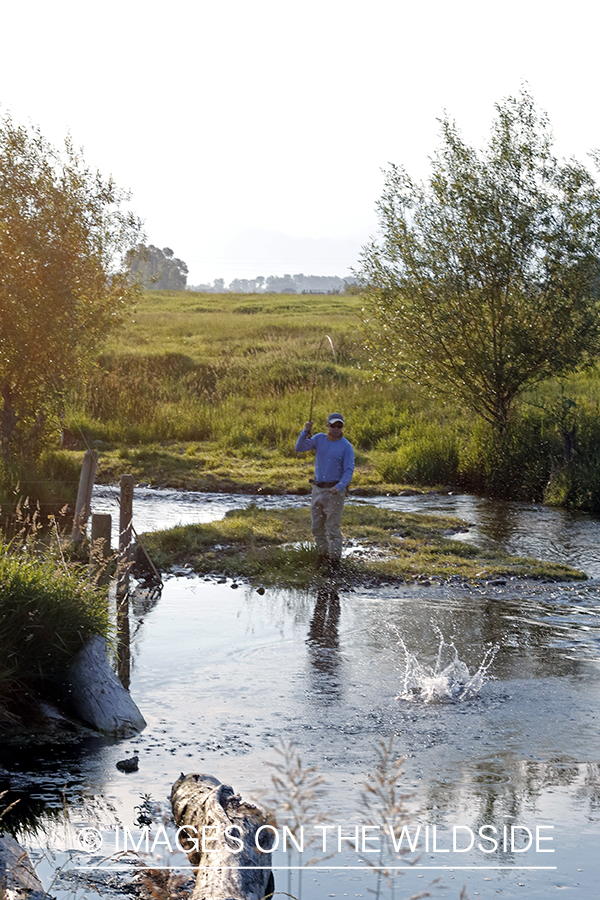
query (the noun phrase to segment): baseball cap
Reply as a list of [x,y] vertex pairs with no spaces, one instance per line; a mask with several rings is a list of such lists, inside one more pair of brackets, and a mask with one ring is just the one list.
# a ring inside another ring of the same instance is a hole
[[337,422],[344,424],[344,420],[342,415],[338,413],[333,413],[328,416],[327,423],[330,424]]

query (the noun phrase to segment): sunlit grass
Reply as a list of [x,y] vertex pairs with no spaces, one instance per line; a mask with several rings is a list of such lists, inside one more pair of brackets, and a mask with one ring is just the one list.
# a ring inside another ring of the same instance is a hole
[[[392,382],[374,380],[360,322],[361,298],[355,295],[204,295],[184,292],[149,292],[106,349],[90,379],[66,400],[66,424],[80,440],[101,450],[100,480],[114,481],[124,470],[151,484],[205,490],[286,492],[304,490],[310,465],[294,453],[294,442],[310,411],[313,392],[315,429],[323,430],[328,412],[342,410],[347,421],[345,433],[357,450],[357,466],[352,488],[391,493],[411,485],[472,491],[499,497],[551,503],[593,510],[600,509],[600,379],[594,369],[546,382],[522,397],[507,433],[501,437],[455,402],[398,379]],[[144,461],[132,452],[141,447],[152,448]],[[335,358],[323,338],[326,334],[333,340]],[[575,450],[571,457],[566,442],[569,433]],[[115,455],[125,450],[132,451],[131,457]],[[189,453],[183,443],[199,448]]]
[[[467,543],[450,540],[448,534],[465,529],[466,523],[454,517],[418,515],[390,511],[367,505],[350,504],[345,507],[343,529],[345,539],[359,542],[363,557],[343,560],[342,576],[351,583],[394,581],[410,581],[432,577],[445,581],[456,575],[467,581],[477,581],[504,576],[511,576],[567,580],[586,577],[565,566],[480,550]],[[312,543],[308,507],[282,510],[265,510],[251,504],[247,509],[230,511],[223,520],[208,524],[186,525],[144,535],[142,539],[158,565],[164,568],[185,564],[200,573],[217,573],[234,578],[245,578],[254,583],[290,587],[309,587],[318,576],[317,553]]]

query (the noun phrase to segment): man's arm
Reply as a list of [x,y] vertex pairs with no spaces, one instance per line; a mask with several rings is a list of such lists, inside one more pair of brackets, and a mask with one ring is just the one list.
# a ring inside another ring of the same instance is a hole
[[306,422],[304,428],[297,439],[295,447],[296,452],[306,452],[315,449],[314,439],[311,436],[312,426],[313,422]]

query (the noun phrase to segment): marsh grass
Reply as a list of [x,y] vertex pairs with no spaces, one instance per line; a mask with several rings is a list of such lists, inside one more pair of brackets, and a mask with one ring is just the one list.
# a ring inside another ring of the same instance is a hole
[[[363,782],[359,796],[357,812],[362,823],[381,827],[380,853],[374,862],[372,856],[358,855],[366,870],[371,870],[375,877],[375,888],[366,889],[379,900],[385,895],[393,900],[397,897],[398,862],[408,865],[416,864],[421,856],[402,844],[401,831],[415,819],[417,813],[410,807],[415,795],[402,789],[401,782],[405,757],[397,758],[393,737],[381,739],[375,749],[376,762],[373,770]],[[338,813],[329,806],[325,812],[322,806],[327,795],[327,782],[317,766],[309,766],[304,763],[293,741],[282,741],[274,748],[277,760],[265,763],[271,772],[271,788],[262,792],[259,801],[270,823],[279,829],[286,825],[298,844],[308,850],[315,844],[315,857],[301,863],[296,884],[292,885],[291,870],[288,868],[287,891],[275,890],[274,896],[282,895],[301,900],[303,869],[317,863],[321,864],[334,853],[324,856],[317,846],[316,828],[334,821]],[[431,896],[430,890],[440,879],[434,879],[425,890],[413,894],[404,900],[419,900]],[[289,841],[290,866],[296,858],[300,866],[301,855]],[[467,900],[464,887],[460,897]],[[305,832],[311,836],[307,842]]]
[[[139,480],[182,488],[276,492],[306,490],[312,462],[295,454],[293,445],[309,413],[311,390],[315,384],[314,418],[317,428],[323,428],[326,416],[334,407],[345,410],[349,436],[358,452],[354,486],[389,492],[394,488],[381,473],[388,449],[378,449],[379,442],[393,439],[393,453],[407,428],[446,420],[449,411],[443,405],[434,408],[422,391],[400,384],[373,381],[360,327],[360,296],[200,295],[184,292],[151,292],[144,296],[134,317],[104,353],[87,382],[67,398],[66,425],[83,443],[102,442],[99,479],[111,482],[127,468]],[[317,352],[325,333],[332,336],[336,358]],[[406,485],[407,475],[395,467],[393,477]]]
[[[343,559],[341,579],[349,584],[409,581],[435,578],[440,582],[458,577],[466,581],[477,581],[504,576],[543,578],[562,580],[585,578],[582,574],[562,565],[480,550],[469,544],[449,539],[449,534],[464,530],[466,523],[454,517],[431,516],[399,513],[369,505],[347,503],[344,511],[343,530],[345,539],[359,543],[361,557]],[[308,507],[280,510],[264,510],[252,503],[247,508],[228,512],[223,520],[207,524],[187,525],[145,534],[141,537],[157,566],[164,569],[185,563],[199,573],[246,579],[254,584],[308,589],[319,579],[317,554],[310,533],[310,515]]]
[[45,449],[38,458],[19,462],[13,461],[9,466],[0,462],[0,526],[4,534],[10,536],[18,526],[27,505],[30,510],[37,509],[39,521],[45,520],[50,516],[59,516],[67,500],[75,497],[81,469],[81,455],[55,449]]
[[[330,821],[331,811],[325,813],[320,810],[320,802],[324,794],[325,778],[316,766],[307,766],[302,760],[293,740],[288,742],[282,740],[274,749],[278,759],[265,763],[270,770],[271,788],[261,794],[259,801],[270,824],[279,829],[286,825],[298,845],[303,847],[302,851],[296,850],[291,840],[289,847],[289,867],[287,873],[287,895],[298,900],[302,899],[302,867],[308,867],[322,861],[324,857],[316,851],[317,836],[313,829]],[[298,865],[296,890],[292,895],[292,868],[294,864]],[[307,860],[300,854],[314,849],[315,855]],[[308,841],[303,840],[307,829],[309,834]],[[273,896],[285,893],[277,890]]]
[[[551,503],[590,510],[600,510],[600,379],[595,368],[543,383],[522,397],[507,431],[500,435],[453,401],[406,382],[374,380],[360,322],[362,300],[359,295],[223,295],[152,291],[142,296],[137,309],[100,356],[86,381],[66,395],[63,422],[79,441],[79,453],[62,453],[49,446],[39,461],[29,461],[20,472],[0,472],[0,483],[11,488],[0,501],[8,505],[17,481],[27,495],[41,499],[43,506],[75,497],[80,455],[89,445],[101,451],[98,481],[112,482],[128,471],[139,481],[185,489],[280,493],[306,490],[311,457],[298,457],[292,448],[309,411],[311,391],[315,383],[314,428],[323,429],[326,416],[335,407],[345,412],[347,434],[358,454],[353,489],[373,493],[394,493],[408,486],[462,489],[504,498]],[[317,352],[325,333],[332,337],[336,357]]]

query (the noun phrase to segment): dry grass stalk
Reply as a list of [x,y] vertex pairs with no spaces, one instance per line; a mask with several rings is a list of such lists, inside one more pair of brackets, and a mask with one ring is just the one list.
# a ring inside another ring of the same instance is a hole
[[[410,809],[408,803],[415,795],[400,790],[398,784],[403,773],[402,767],[406,757],[395,757],[392,736],[387,740],[382,737],[376,750],[378,761],[370,778],[364,782],[360,797],[360,806],[368,821],[381,825],[383,836],[382,845],[377,859],[362,857],[363,861],[372,868],[377,880],[375,889],[370,889],[379,900],[385,882],[390,890],[391,900],[394,900],[396,881],[398,874],[397,863],[402,862],[406,865],[414,865],[420,857],[407,858],[411,852],[409,846],[401,846],[397,850],[395,845],[403,829],[412,821],[414,814]],[[428,889],[412,895],[408,900],[416,900],[431,896]],[[428,888],[436,883],[437,879],[428,884]]]

